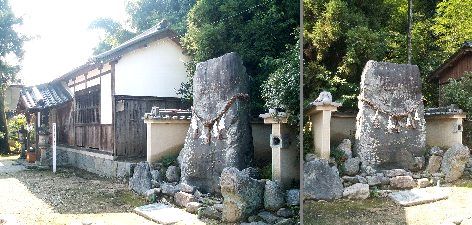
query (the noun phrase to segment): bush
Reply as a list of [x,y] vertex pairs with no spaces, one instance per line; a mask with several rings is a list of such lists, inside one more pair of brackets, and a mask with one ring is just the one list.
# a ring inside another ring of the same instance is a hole
[[27,129],[26,116],[22,114],[20,114],[15,116],[8,120],[7,128],[8,130],[9,137],[9,142],[14,144],[10,144],[10,152],[19,151],[21,147],[21,143],[19,141],[19,137],[18,133],[19,133],[21,129]]
[[447,105],[451,104],[455,104],[468,113],[472,112],[472,72],[467,72],[459,79],[449,79],[449,83],[448,83],[442,87],[442,91],[441,102]]
[[281,58],[273,59],[275,58],[266,58],[263,63],[266,68],[273,71],[268,78],[263,84],[262,89],[262,98],[264,99],[266,108],[281,108],[285,110],[289,116],[288,120],[291,125],[295,125],[298,124],[299,118],[298,118],[300,106],[299,99],[299,82],[300,78],[299,71],[299,47],[297,43],[296,45],[287,46],[287,51],[283,54]]

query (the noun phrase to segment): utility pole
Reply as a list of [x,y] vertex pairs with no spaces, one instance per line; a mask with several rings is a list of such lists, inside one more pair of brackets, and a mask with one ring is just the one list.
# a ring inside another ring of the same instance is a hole
[[412,42],[412,21],[413,17],[412,12],[413,5],[412,0],[408,0],[408,38],[407,36],[408,42],[408,54],[407,52],[408,58],[408,64],[411,64],[412,52],[412,45],[411,40]]

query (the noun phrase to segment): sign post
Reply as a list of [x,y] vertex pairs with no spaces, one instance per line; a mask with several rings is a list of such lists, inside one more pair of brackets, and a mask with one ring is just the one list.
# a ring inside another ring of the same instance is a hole
[[53,123],[52,130],[52,140],[53,138],[52,142],[53,156],[52,155],[53,159],[53,171],[55,174],[56,170],[56,123]]

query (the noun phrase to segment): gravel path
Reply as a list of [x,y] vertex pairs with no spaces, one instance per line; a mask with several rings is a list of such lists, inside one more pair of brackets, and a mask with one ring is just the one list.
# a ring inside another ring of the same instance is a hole
[[15,158],[9,157],[0,157],[0,224],[156,224],[132,212],[134,208],[145,204],[145,200],[128,191],[127,185],[113,180],[101,178],[90,173],[73,168],[59,168],[57,173],[53,174],[50,170],[28,169],[20,164],[16,163]]

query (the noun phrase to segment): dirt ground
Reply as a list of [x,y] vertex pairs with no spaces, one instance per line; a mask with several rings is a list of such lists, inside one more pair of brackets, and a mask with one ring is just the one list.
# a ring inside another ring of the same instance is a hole
[[374,224],[391,225],[395,224],[422,225],[430,225],[441,224],[448,220],[455,218],[466,218],[472,216],[472,205],[470,201],[472,200],[472,178],[465,178],[446,188],[450,194],[448,199],[426,204],[408,207],[400,207],[388,198],[371,198],[361,201],[339,200],[331,202],[315,201],[307,201],[304,205],[304,224],[333,224],[337,225],[346,224]]
[[36,168],[27,168],[19,164],[15,160],[18,156],[0,157],[0,224],[156,224],[131,212],[134,208],[145,204],[145,200],[129,191],[126,184],[113,180],[102,178],[82,170],[71,168],[59,168],[55,175],[52,171]]

